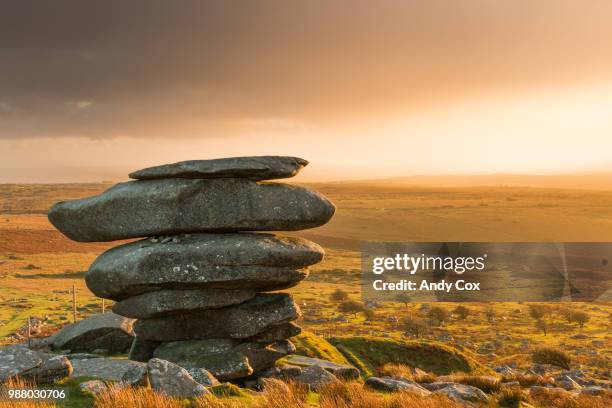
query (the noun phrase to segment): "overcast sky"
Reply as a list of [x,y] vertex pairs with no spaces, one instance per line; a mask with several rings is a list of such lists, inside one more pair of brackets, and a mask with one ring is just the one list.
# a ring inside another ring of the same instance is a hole
[[115,178],[141,166],[188,159],[255,154],[287,154],[303,156],[313,162],[304,175],[319,179],[354,178],[433,173],[537,172],[544,173],[603,170],[612,168],[612,2],[608,0],[555,0],[287,1],[64,1],[0,0],[0,181],[54,181]]

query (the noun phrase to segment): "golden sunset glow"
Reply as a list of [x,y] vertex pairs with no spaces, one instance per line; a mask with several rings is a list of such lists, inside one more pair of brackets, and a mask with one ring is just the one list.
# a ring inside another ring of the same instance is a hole
[[[440,1],[381,2],[374,9],[368,1],[335,1],[322,5],[268,1],[265,7],[249,2],[239,6],[196,1],[173,7],[162,3],[143,5],[149,12],[118,2],[113,12],[57,5],[57,21],[47,19],[45,5],[33,11],[15,6],[14,15],[22,15],[23,19],[0,17],[5,34],[0,41],[3,58],[0,75],[0,182],[88,181],[124,178],[129,169],[187,159],[244,155],[279,154],[302,156],[317,164],[299,176],[304,180],[342,180],[430,174],[536,173],[544,174],[611,171],[612,160],[612,2],[561,1],[464,2]],[[40,24],[24,24],[25,18]]]

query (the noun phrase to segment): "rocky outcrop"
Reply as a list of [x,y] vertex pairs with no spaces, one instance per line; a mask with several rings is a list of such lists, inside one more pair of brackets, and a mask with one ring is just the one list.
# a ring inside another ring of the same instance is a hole
[[[205,382],[210,382],[205,373],[222,380],[242,379],[273,367],[278,359],[294,352],[295,348],[289,339],[302,331],[294,322],[301,314],[291,295],[280,293],[264,293],[292,287],[308,276],[307,268],[323,259],[323,248],[305,239],[253,231],[298,230],[322,225],[331,218],[336,208],[324,196],[302,187],[257,181],[294,176],[308,162],[292,157],[265,156],[182,162],[140,170],[130,176],[139,180],[116,185],[98,196],[58,203],[49,212],[49,220],[67,236],[78,241],[104,241],[143,237],[147,238],[115,247],[100,255],[89,268],[85,278],[88,288],[98,296],[116,301],[112,310],[123,317],[139,319],[133,325],[134,338],[129,354],[131,360],[151,363],[151,358],[158,359],[159,371],[175,371],[172,362],[189,370]],[[116,351],[113,347],[99,344],[107,335],[101,331],[95,332],[89,323],[80,322],[53,341],[55,347],[84,351],[85,338],[92,348]],[[317,374],[322,367],[306,364],[300,375],[330,379],[335,373],[346,378],[358,378],[359,372],[355,368],[326,365],[326,374]],[[133,369],[124,380],[129,383],[139,383],[141,377]],[[111,375],[119,380],[125,371]],[[80,371],[88,363],[78,362]]]

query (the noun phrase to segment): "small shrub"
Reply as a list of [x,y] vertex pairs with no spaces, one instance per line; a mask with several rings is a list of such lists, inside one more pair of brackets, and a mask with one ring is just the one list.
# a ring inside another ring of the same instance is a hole
[[341,302],[347,300],[349,296],[347,292],[343,290],[339,289],[336,289],[331,295],[331,300],[337,302]]
[[527,402],[528,399],[524,392],[518,387],[509,387],[503,389],[495,395],[497,402],[500,407],[515,408],[519,408],[522,402]]
[[578,323],[581,328],[589,321],[589,316],[586,312],[582,311],[575,311],[571,313],[571,318],[572,322]]
[[443,323],[449,319],[449,312],[445,309],[441,307],[437,306],[433,306],[430,310],[427,315],[430,319],[438,325],[442,325]]
[[409,303],[411,302],[411,297],[406,293],[400,293],[395,296],[395,299],[397,302],[404,303],[404,304],[407,309]]
[[470,309],[465,306],[461,305],[459,305],[454,309],[453,313],[458,316],[461,320],[465,320],[470,314]]
[[338,310],[343,313],[348,313],[352,314],[356,317],[357,313],[363,312],[365,309],[364,305],[360,302],[356,301],[349,300],[342,302],[339,307]]
[[429,332],[429,327],[424,320],[417,316],[413,315],[409,315],[404,318],[402,322],[403,328],[406,334],[413,336],[418,338],[421,337]]
[[562,350],[550,347],[543,347],[536,350],[532,353],[532,361],[535,363],[544,364],[548,364],[552,365],[566,369],[570,370],[570,365],[571,359],[569,355]]
[[374,309],[365,309],[363,312],[366,321],[375,321],[377,317],[376,313]]
[[542,319],[550,313],[550,309],[547,306],[538,304],[530,304],[528,307],[530,316],[534,319],[536,320],[540,320]]

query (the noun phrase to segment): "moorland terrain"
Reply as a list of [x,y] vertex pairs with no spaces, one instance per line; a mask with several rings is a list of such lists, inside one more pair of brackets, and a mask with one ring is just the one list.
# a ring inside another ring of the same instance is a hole
[[[388,363],[403,363],[440,375],[466,370],[481,374],[492,373],[494,367],[506,365],[520,369],[533,368],[533,350],[545,346],[563,350],[571,360],[572,368],[578,367],[594,378],[609,382],[612,353],[612,305],[605,303],[555,303],[534,305],[519,303],[464,303],[467,312],[450,303],[424,304],[398,301],[382,303],[372,310],[349,310],[341,306],[349,300],[360,302],[360,245],[365,241],[612,241],[612,190],[597,190],[509,186],[418,186],[397,181],[393,182],[378,181],[307,184],[331,199],[337,206],[336,216],[326,226],[297,233],[322,245],[327,253],[325,261],[313,267],[307,281],[290,290],[304,313],[299,324],[307,331],[296,340],[300,353],[356,365],[366,375],[378,372]],[[54,202],[97,194],[111,185],[103,183],[84,184],[0,184],[0,342],[7,343],[23,341],[29,316],[34,323],[33,336],[51,333],[72,320],[71,288],[76,286],[78,319],[101,311],[102,301],[89,292],[82,280],[87,267],[102,251],[117,243],[77,243],[65,238],[47,222],[46,211]],[[466,357],[450,364],[446,354],[456,350]],[[577,312],[588,316],[582,323],[569,317]],[[408,347],[429,340],[434,348]],[[441,346],[452,348],[443,352]]]

